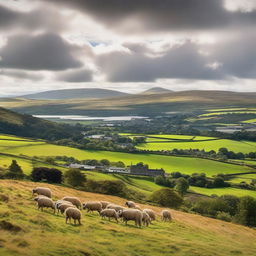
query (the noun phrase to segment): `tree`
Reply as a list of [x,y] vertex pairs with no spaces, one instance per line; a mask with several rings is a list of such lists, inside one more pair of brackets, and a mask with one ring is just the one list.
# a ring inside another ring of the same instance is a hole
[[249,196],[245,196],[245,197],[240,198],[240,201],[238,205],[238,212],[236,216],[235,217],[235,221],[241,224],[249,226],[256,226],[256,199],[253,199],[255,198]]
[[181,177],[177,179],[175,189],[181,196],[185,196],[184,195],[187,191],[189,187],[189,183],[188,182],[185,178]]
[[12,160],[12,162],[8,169],[10,170],[3,176],[7,178],[20,179],[24,178],[24,174],[21,168],[18,164],[16,160]]
[[86,176],[78,169],[72,169],[68,170],[65,174],[65,181],[70,185],[76,187],[83,186],[86,181]]
[[158,190],[154,192],[153,192],[150,198],[152,202],[154,202],[162,206],[169,207],[177,208],[181,205],[183,201],[182,197],[178,194],[172,189],[166,188]]
[[166,184],[166,182],[165,177],[164,177],[160,175],[158,176],[157,176],[154,178],[154,182],[159,185],[165,186]]
[[18,164],[16,160],[12,160],[12,162],[10,166],[9,167],[9,171],[13,173],[22,174],[23,174],[23,172],[21,168]]
[[106,159],[103,159],[99,162],[104,166],[110,166],[110,161]]
[[213,182],[213,186],[217,188],[224,187],[226,186],[226,183],[222,177],[218,176],[216,177],[215,177]]
[[34,181],[46,181],[52,183],[61,183],[62,181],[62,172],[59,170],[54,168],[40,167],[35,167],[37,168],[33,168],[33,170],[31,174],[31,179]]

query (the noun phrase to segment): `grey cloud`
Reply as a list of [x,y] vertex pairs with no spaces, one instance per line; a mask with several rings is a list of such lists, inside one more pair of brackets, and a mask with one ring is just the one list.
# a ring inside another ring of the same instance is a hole
[[93,72],[91,70],[85,69],[80,70],[68,71],[58,76],[57,75],[57,80],[62,81],[73,83],[90,82],[91,82],[93,77]]
[[122,32],[128,32],[132,33],[140,31],[176,31],[201,30],[220,29],[231,26],[244,25],[244,26],[251,25],[256,21],[256,12],[254,11],[249,13],[243,12],[230,12],[225,9],[223,0],[163,0],[159,1],[153,0],[141,0],[137,1],[117,0],[75,0],[71,1],[67,0],[50,0],[56,4],[65,4],[70,7],[85,12],[112,29],[116,29]]
[[[144,82],[155,81],[156,79],[163,78],[190,79],[205,79],[207,80],[223,78],[224,74],[218,69],[214,70],[207,67],[207,64],[212,60],[207,57],[199,54],[199,46],[190,42],[186,42],[185,44],[173,47],[160,57],[150,57],[145,54],[143,54],[149,50],[145,49],[140,51],[144,53],[133,52],[129,53],[123,52],[112,52],[107,54],[103,54],[98,57],[97,62],[103,72],[107,75],[109,81],[116,82]],[[130,49],[137,49],[143,47],[139,44],[138,48],[133,45]]]
[[63,70],[71,68],[77,68],[82,66],[82,63],[76,59],[72,54],[78,50],[77,47],[69,44],[59,36],[55,34],[48,33],[35,36],[24,35],[20,35],[14,36],[9,38],[7,45],[0,49],[0,54],[1,58],[0,63],[0,67],[12,68],[17,69],[40,70]]
[[23,79],[27,80],[38,81],[43,80],[44,76],[40,74],[29,73],[27,72],[16,70],[0,70],[0,75],[4,76],[13,77],[11,78]]
[[52,9],[51,8],[43,7],[28,12],[24,11],[23,12],[10,9],[6,7],[0,5],[0,30],[8,30],[13,29],[15,30],[21,28],[26,30],[30,30],[43,29],[49,31],[59,31],[68,25],[66,23],[64,27],[64,22],[59,13]]

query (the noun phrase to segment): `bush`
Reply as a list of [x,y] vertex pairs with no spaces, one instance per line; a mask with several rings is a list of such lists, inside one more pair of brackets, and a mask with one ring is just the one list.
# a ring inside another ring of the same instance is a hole
[[105,194],[120,196],[127,196],[127,190],[126,186],[122,181],[114,180],[107,180],[99,181],[91,180],[87,180],[85,187],[88,191],[100,193]]
[[54,168],[38,167],[37,168],[33,168],[33,170],[31,174],[31,179],[34,181],[46,181],[52,183],[61,183],[62,181],[62,172],[59,170]]
[[158,190],[154,192],[153,192],[150,198],[151,201],[156,203],[162,206],[176,208],[180,207],[183,202],[183,198],[172,189],[166,188],[163,189]]
[[86,181],[86,176],[78,169],[72,169],[68,170],[65,174],[65,179],[66,183],[72,186],[76,187],[83,186]]
[[181,177],[179,179],[178,177],[175,188],[180,195],[183,196],[187,191],[189,187],[189,183],[188,182],[185,178]]
[[232,219],[231,215],[229,213],[225,212],[224,212],[218,211],[220,212],[217,212],[216,218],[224,221],[230,222]]
[[255,198],[249,196],[245,196],[245,197],[240,198],[240,201],[238,205],[238,212],[235,217],[235,222],[245,225],[250,226],[256,226],[256,199],[253,199]]

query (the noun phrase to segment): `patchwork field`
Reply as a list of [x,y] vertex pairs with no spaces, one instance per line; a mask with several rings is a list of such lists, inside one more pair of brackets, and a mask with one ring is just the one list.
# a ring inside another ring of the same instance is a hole
[[[146,143],[141,144],[136,147],[139,149],[146,150],[159,151],[163,150],[184,149],[198,149],[208,151],[213,150],[217,151],[221,148],[224,147],[231,151],[247,153],[256,151],[256,142],[241,141],[237,141],[225,139],[219,139],[212,137],[195,136],[179,135],[140,135],[146,137]],[[127,134],[122,134],[122,135],[131,137],[135,137],[137,135]]]
[[[245,255],[252,256],[256,254],[256,244],[251,241],[256,241],[256,231],[246,227],[209,218],[177,211],[171,210],[174,221],[170,223],[163,223],[158,220],[148,227],[136,228],[131,221],[128,225],[100,219],[97,213],[87,213],[82,210],[82,226],[66,225],[64,216],[52,214],[52,210],[38,211],[34,202],[31,197],[31,189],[41,184],[37,183],[6,180],[0,180],[0,194],[8,194],[8,201],[0,201],[0,225],[5,228],[1,228],[1,238],[0,255],[9,256],[17,255],[22,256],[38,255],[45,256],[67,255],[82,256],[118,255],[129,256],[163,255],[192,256],[204,256],[211,255],[222,256]],[[77,196],[83,201],[94,200],[104,200],[123,205],[125,200],[118,197],[89,193],[58,186],[48,185],[52,189],[55,199],[61,198],[66,195]],[[143,208],[152,208],[159,214],[163,208],[139,204]],[[7,221],[8,225],[4,225]]]
[[[0,147],[4,153],[11,154],[11,155],[0,155],[0,167],[7,168],[11,163],[12,159],[16,159],[26,174],[30,173],[33,167],[43,166],[56,167],[42,162],[36,160],[26,159],[26,156],[31,158],[35,156],[45,157],[64,156],[71,156],[80,160],[91,159],[95,159],[99,160],[104,159],[108,159],[111,161],[122,161],[127,165],[134,163],[143,162],[147,164],[152,168],[163,168],[168,173],[179,171],[179,172],[187,174],[198,173],[205,173],[209,177],[220,173],[227,174],[250,172],[255,170],[246,166],[225,163],[204,159],[188,157],[179,157],[150,154],[138,154],[103,151],[96,151],[82,150],[74,148],[62,146],[59,146],[40,141],[16,141],[0,140]],[[105,174],[94,172],[85,172],[89,179],[90,178],[98,180],[115,179],[123,180],[129,188],[139,191],[146,195],[160,188],[160,186],[156,185],[152,180],[138,177],[134,177],[111,174]],[[215,194],[215,190],[207,189],[197,193],[204,193],[208,195]],[[256,195],[245,189],[242,193],[249,194]],[[61,167],[57,167],[64,172],[66,169]],[[232,190],[227,190],[227,192],[233,192]]]

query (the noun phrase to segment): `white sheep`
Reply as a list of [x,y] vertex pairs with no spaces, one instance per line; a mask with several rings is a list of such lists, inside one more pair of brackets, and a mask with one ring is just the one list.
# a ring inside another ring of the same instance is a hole
[[151,222],[150,216],[144,211],[142,211],[142,216],[143,214],[142,221],[142,222],[144,226],[148,226]]
[[102,205],[102,209],[106,209],[106,207],[111,203],[107,201],[100,201],[101,205]]
[[43,211],[43,208],[52,208],[54,211],[55,214],[55,205],[52,199],[46,197],[42,197],[38,199],[37,202],[38,206],[38,210],[42,209],[40,210]]
[[129,220],[133,220],[135,223],[135,225],[141,227],[142,223],[142,221],[143,215],[141,211],[136,209],[129,209],[125,210],[122,211],[121,209],[118,213],[119,217],[122,217],[124,222],[125,222],[126,226]]
[[72,218],[74,221],[74,223],[75,225],[77,220],[80,226],[81,224],[81,211],[79,209],[72,207],[68,207],[65,211],[64,213],[66,218],[66,225],[69,219],[69,224],[71,221]]
[[67,197],[63,197],[62,200],[68,201],[72,203],[74,205],[79,209],[80,209],[82,208],[82,204],[79,198],[75,197],[65,196]]
[[172,217],[171,218],[171,214],[169,210],[163,210],[161,213],[161,217],[162,221],[166,222],[167,221],[171,221]]
[[100,202],[94,201],[88,201],[90,202],[83,203],[83,209],[87,209],[87,213],[88,212],[98,211],[99,213],[99,215],[102,210],[102,204]]
[[121,211],[125,209],[125,208],[119,205],[114,204],[110,204],[105,208],[108,209],[113,209],[117,212],[121,210]]
[[156,220],[156,213],[151,209],[144,209],[143,211],[147,213],[149,216],[151,220],[151,221]]
[[107,218],[108,216],[109,222],[111,218],[114,218],[118,224],[118,213],[113,209],[105,209],[101,211],[100,214],[102,217],[103,220],[106,216]]
[[59,212],[59,208],[61,204],[70,204],[68,205],[73,206],[73,204],[71,202],[63,200],[59,200],[55,202],[55,208],[57,211],[58,214]]
[[44,198],[49,198],[43,195],[39,195],[35,197],[34,200],[37,201],[39,200],[37,199]]
[[127,206],[129,208],[135,208],[136,206],[136,204],[132,201],[126,201],[125,206]]
[[35,195],[33,194],[43,195],[47,197],[51,198],[51,196],[52,194],[50,189],[45,187],[37,187],[33,189],[32,190],[32,194]]

